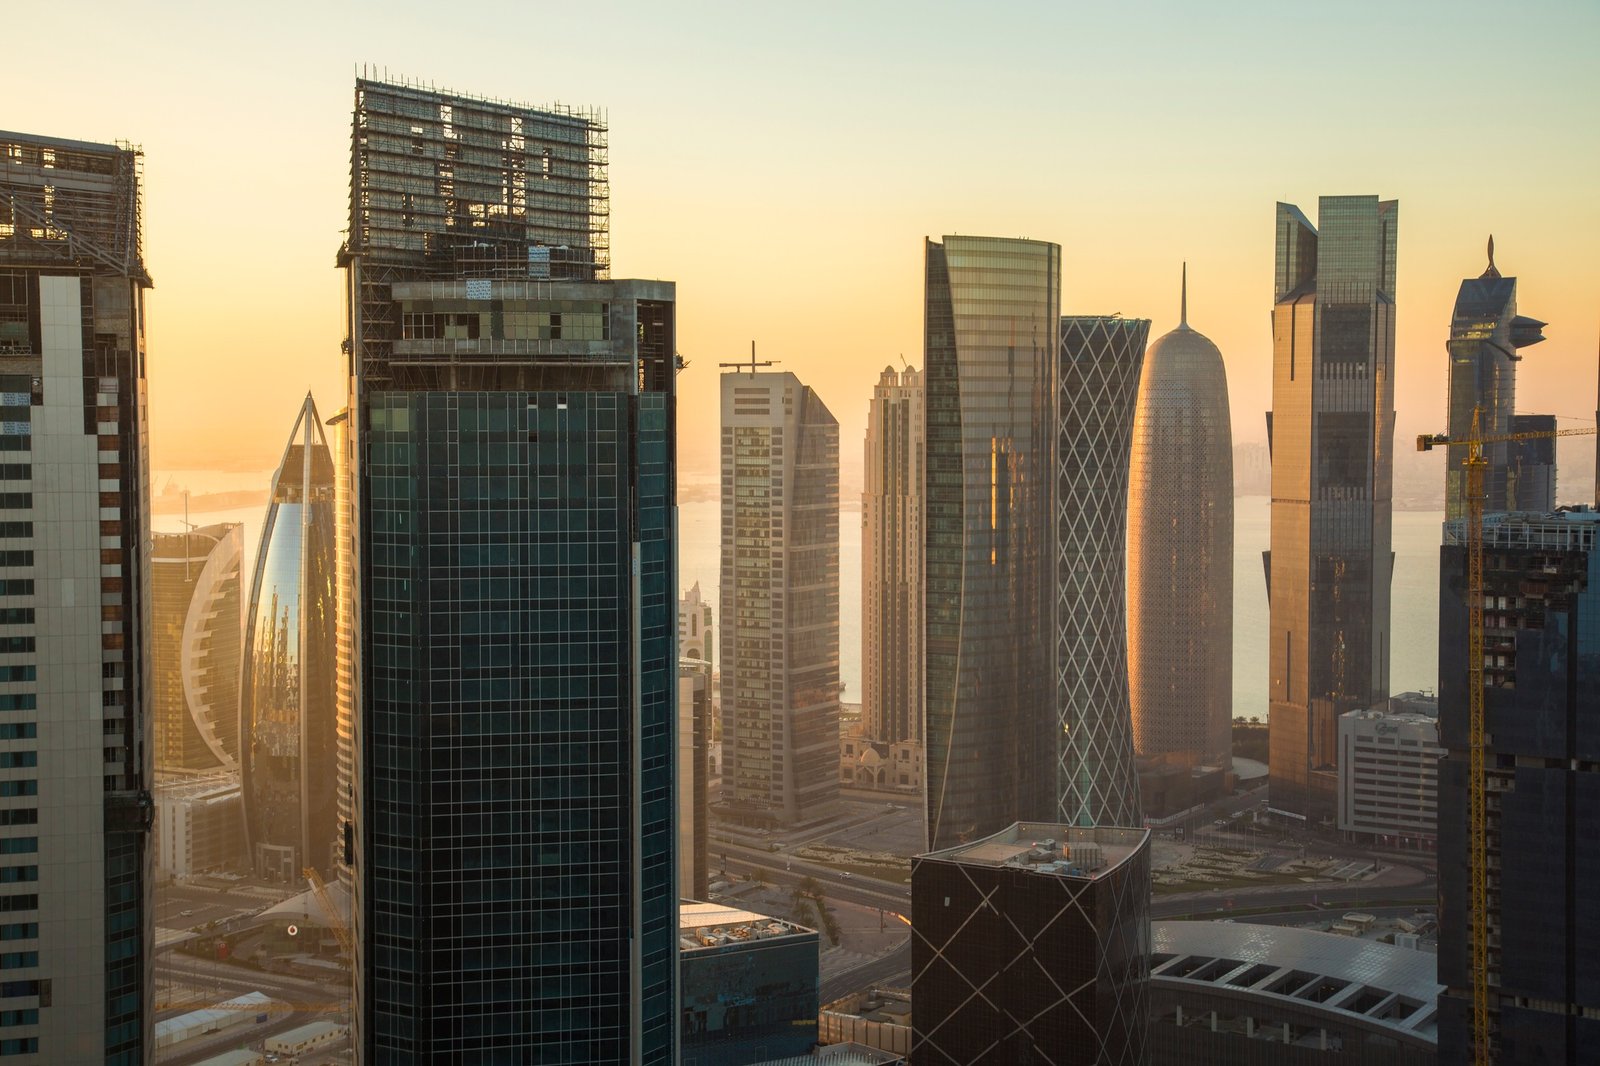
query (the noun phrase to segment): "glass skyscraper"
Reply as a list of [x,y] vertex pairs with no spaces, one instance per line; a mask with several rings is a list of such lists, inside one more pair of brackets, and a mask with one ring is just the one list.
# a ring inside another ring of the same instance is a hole
[[816,392],[791,373],[729,372],[721,377],[722,510],[720,642],[724,803],[732,817],[758,824],[810,822],[832,811],[839,792],[839,445],[837,421]]
[[1186,271],[1179,326],[1151,344],[1144,361],[1135,416],[1130,465],[1128,572],[1128,625],[1130,697],[1135,754],[1173,760],[1186,767],[1231,765],[1233,582],[1233,485],[1232,438],[1226,374],[1221,354],[1211,341],[1187,324]]
[[942,849],[1002,830],[1020,818],[1053,821],[1057,803],[1053,604],[1055,530],[1051,505],[1055,434],[1055,363],[1059,340],[1060,246],[1022,239],[951,236],[926,243],[925,256],[925,677],[927,829],[930,849]]
[[1126,542],[1129,466],[1135,408],[1150,321],[1112,316],[1069,316],[1061,318],[1057,384],[1055,567],[1057,821],[1069,825],[1143,825],[1134,758],[1128,680],[1126,589]]
[[314,403],[308,395],[297,417],[273,481],[254,572],[246,622],[240,703],[241,769],[249,857],[257,875],[291,883],[299,880],[303,868],[314,865],[326,878],[335,874],[337,756],[334,661],[335,651],[334,471],[332,459]]
[[102,1063],[130,1066],[153,1062],[152,771],[148,726],[151,599],[144,292],[152,283],[142,261],[142,155],[137,148],[0,132],[0,942],[0,1055],[21,1063]]
[[1267,414],[1272,466],[1271,536],[1266,561],[1269,606],[1269,804],[1276,814],[1315,825],[1333,820],[1336,808],[1337,719],[1345,711],[1372,707],[1388,697],[1389,675],[1395,343],[1395,274],[1398,203],[1371,196],[1339,196],[1320,198],[1318,230],[1295,205],[1277,204],[1273,329],[1273,409]]
[[666,281],[607,281],[606,129],[597,113],[536,109],[363,79],[356,85],[349,237],[340,254],[348,285],[358,644],[354,847],[358,1057],[363,1062],[674,1063],[677,1054],[674,782],[676,740],[674,286]]

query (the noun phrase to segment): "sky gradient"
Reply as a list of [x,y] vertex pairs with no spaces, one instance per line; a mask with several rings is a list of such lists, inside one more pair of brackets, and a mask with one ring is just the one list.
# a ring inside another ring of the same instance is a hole
[[1296,202],[1314,219],[1319,194],[1374,194],[1399,199],[1397,445],[1444,426],[1445,338],[1458,281],[1483,271],[1485,238],[1493,232],[1500,271],[1519,277],[1520,312],[1551,323],[1519,368],[1518,407],[1593,423],[1600,330],[1600,63],[1600,6],[1591,2],[1366,4],[906,4],[717,5],[485,3],[462,7],[419,3],[262,5],[61,3],[11,12],[12,47],[2,76],[7,127],[34,134],[141,143],[146,153],[145,259],[158,287],[149,295],[152,468],[271,469],[307,388],[328,416],[343,406],[341,275],[333,263],[346,224],[350,117],[356,68],[476,95],[604,107],[609,114],[613,276],[674,279],[679,301],[681,468],[686,482],[716,473],[717,363],[746,357],[750,343],[816,388],[840,421],[845,491],[857,488],[868,396],[883,365],[921,361],[922,238],[954,232],[1026,236],[1063,245],[1063,313],[1152,317],[1154,338],[1177,324],[1179,262],[1190,262],[1190,322],[1219,345],[1228,367],[1235,440],[1262,441],[1270,388],[1273,202]]

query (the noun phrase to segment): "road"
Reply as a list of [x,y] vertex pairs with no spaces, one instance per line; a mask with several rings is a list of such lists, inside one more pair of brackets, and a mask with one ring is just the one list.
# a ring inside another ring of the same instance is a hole
[[821,984],[820,1004],[825,1005],[856,991],[875,987],[909,988],[911,979],[911,942],[908,938],[901,946],[878,958],[834,975]]

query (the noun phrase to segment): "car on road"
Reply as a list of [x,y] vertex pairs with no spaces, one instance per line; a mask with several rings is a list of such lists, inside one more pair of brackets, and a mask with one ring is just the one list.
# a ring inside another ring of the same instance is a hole
[[186,909],[179,912],[181,917],[188,917],[193,916],[194,912],[192,909]]

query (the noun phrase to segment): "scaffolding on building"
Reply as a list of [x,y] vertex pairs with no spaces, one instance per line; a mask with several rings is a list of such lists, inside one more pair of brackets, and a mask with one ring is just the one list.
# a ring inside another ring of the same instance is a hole
[[0,131],[0,262],[64,261],[98,273],[109,272],[133,278],[146,287],[153,285],[142,261],[142,149],[129,143],[102,144]]

